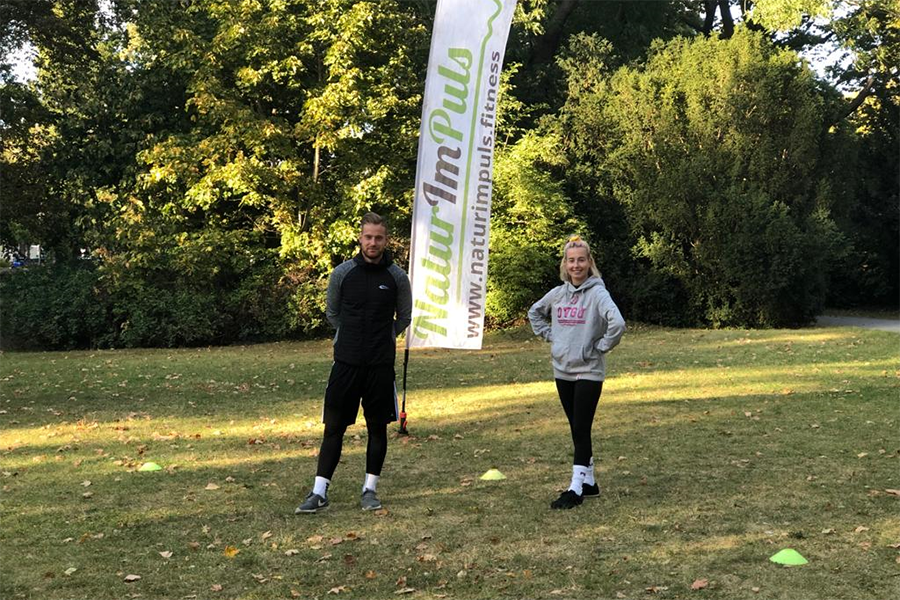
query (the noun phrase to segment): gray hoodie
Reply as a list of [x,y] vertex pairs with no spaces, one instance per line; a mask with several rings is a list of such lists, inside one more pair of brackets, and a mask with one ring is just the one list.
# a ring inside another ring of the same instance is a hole
[[555,378],[571,380],[585,379],[603,381],[605,377],[605,354],[617,345],[626,329],[624,320],[600,277],[591,276],[577,288],[568,281],[553,289],[531,307],[528,316],[535,334],[551,342],[551,354]]

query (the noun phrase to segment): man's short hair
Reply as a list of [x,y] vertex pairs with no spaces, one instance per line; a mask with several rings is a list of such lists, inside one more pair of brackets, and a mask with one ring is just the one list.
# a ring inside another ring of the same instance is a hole
[[388,230],[388,226],[386,221],[383,217],[376,213],[372,212],[368,212],[362,217],[360,225],[360,230],[362,230],[363,226],[367,224],[380,225],[384,227],[387,234]]

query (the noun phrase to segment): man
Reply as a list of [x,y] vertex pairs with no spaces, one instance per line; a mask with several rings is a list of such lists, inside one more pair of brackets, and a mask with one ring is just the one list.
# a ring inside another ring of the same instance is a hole
[[339,265],[331,274],[327,292],[326,318],[336,330],[334,342],[334,361],[325,395],[323,421],[325,426],[313,489],[294,512],[313,513],[326,509],[330,504],[327,493],[341,454],[344,434],[347,427],[355,423],[361,400],[368,433],[365,480],[362,489],[361,505],[364,511],[382,508],[376,491],[387,449],[387,424],[396,420],[398,414],[394,367],[397,336],[408,327],[411,319],[412,300],[410,282],[405,272],[392,261],[387,251],[388,233],[384,218],[371,212],[362,217],[359,241],[361,250],[354,258]]

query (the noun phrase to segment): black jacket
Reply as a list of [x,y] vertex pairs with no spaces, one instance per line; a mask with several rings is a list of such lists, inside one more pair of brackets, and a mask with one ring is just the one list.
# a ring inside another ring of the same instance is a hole
[[326,313],[327,318],[337,331],[334,342],[334,360],[355,366],[374,365],[394,365],[396,350],[396,337],[408,327],[411,319],[412,301],[410,283],[406,273],[392,261],[388,253],[384,254],[381,261],[376,264],[366,262],[360,254],[336,267],[329,278]]

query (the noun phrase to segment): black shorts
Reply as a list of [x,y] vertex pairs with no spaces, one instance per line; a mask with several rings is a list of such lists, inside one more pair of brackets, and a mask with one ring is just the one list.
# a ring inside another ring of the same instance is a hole
[[394,369],[392,365],[354,366],[339,362],[334,362],[325,394],[323,421],[326,425],[342,426],[355,424],[361,402],[366,419],[375,422],[388,423],[397,420],[398,411]]

